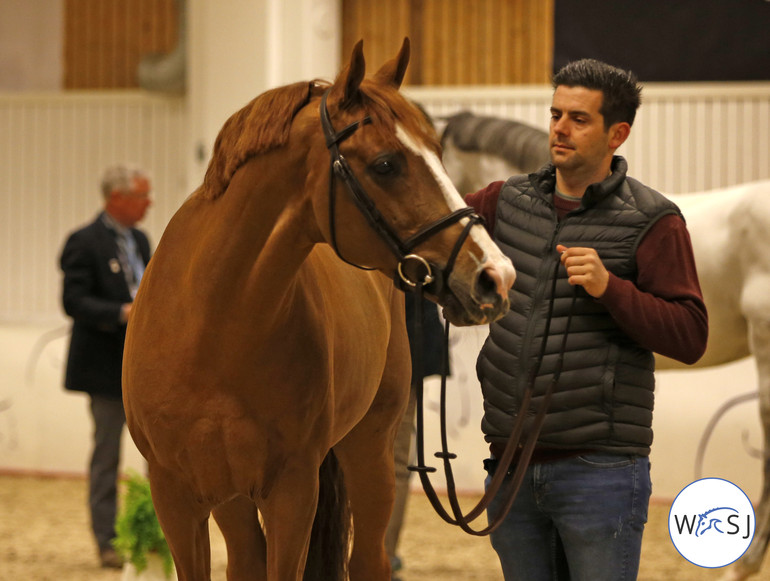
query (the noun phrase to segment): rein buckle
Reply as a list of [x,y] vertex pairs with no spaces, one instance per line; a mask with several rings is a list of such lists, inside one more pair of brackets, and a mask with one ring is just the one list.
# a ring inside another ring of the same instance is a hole
[[[402,281],[411,287],[415,287],[419,284],[423,286],[427,286],[434,281],[435,277],[432,272],[431,266],[425,259],[418,255],[414,254],[409,254],[402,259],[398,264],[398,274]],[[417,273],[424,272],[422,276],[422,280],[412,280],[407,273],[404,272],[404,264],[408,261],[412,261],[417,263],[416,269]]]

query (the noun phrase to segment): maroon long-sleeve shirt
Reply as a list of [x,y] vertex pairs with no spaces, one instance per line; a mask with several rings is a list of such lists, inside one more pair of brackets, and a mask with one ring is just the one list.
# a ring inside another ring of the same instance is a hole
[[[621,329],[638,344],[652,351],[688,364],[696,362],[705,352],[708,332],[708,319],[697,275],[690,237],[683,220],[678,215],[669,215],[662,218],[652,226],[637,248],[636,258],[638,273],[636,282],[621,279],[610,273],[607,290],[598,300],[606,307]],[[465,200],[485,221],[490,234],[494,231],[497,202],[504,182],[498,181],[477,192],[466,195]],[[554,202],[559,218],[579,206],[579,200],[573,201],[554,196]]]

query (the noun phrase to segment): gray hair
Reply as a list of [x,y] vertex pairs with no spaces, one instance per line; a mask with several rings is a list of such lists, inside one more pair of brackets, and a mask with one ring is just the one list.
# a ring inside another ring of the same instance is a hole
[[122,193],[130,193],[134,179],[149,179],[148,175],[143,171],[137,167],[128,165],[115,165],[106,169],[101,180],[101,189],[103,197],[107,199],[113,191],[118,191]]

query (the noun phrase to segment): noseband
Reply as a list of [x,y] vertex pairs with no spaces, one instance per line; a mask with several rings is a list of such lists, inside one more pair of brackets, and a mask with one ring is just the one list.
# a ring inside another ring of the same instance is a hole
[[[337,254],[344,262],[365,270],[372,270],[347,260],[340,252],[337,242],[335,176],[345,183],[351,198],[379,237],[396,257],[398,264],[394,277],[395,284],[403,290],[410,290],[419,285],[431,294],[440,298],[448,293],[448,280],[460,249],[473,226],[483,220],[469,207],[461,208],[433,222],[405,240],[400,237],[385,219],[356,177],[346,160],[339,150],[339,144],[350,136],[360,127],[371,122],[370,116],[352,123],[336,133],[332,125],[326,104],[328,89],[322,97],[320,105],[320,116],[327,147],[331,155],[329,178],[329,220],[331,244]],[[466,217],[469,218],[452,251],[446,265],[443,269],[414,253],[416,247],[442,230]]]

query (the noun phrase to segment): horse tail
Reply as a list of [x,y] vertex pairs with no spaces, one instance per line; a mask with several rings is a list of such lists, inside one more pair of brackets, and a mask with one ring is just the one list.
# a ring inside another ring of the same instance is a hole
[[351,519],[343,474],[333,450],[329,450],[319,470],[319,499],[313,526],[304,577],[303,581],[341,581],[347,578],[347,567],[351,536]]

